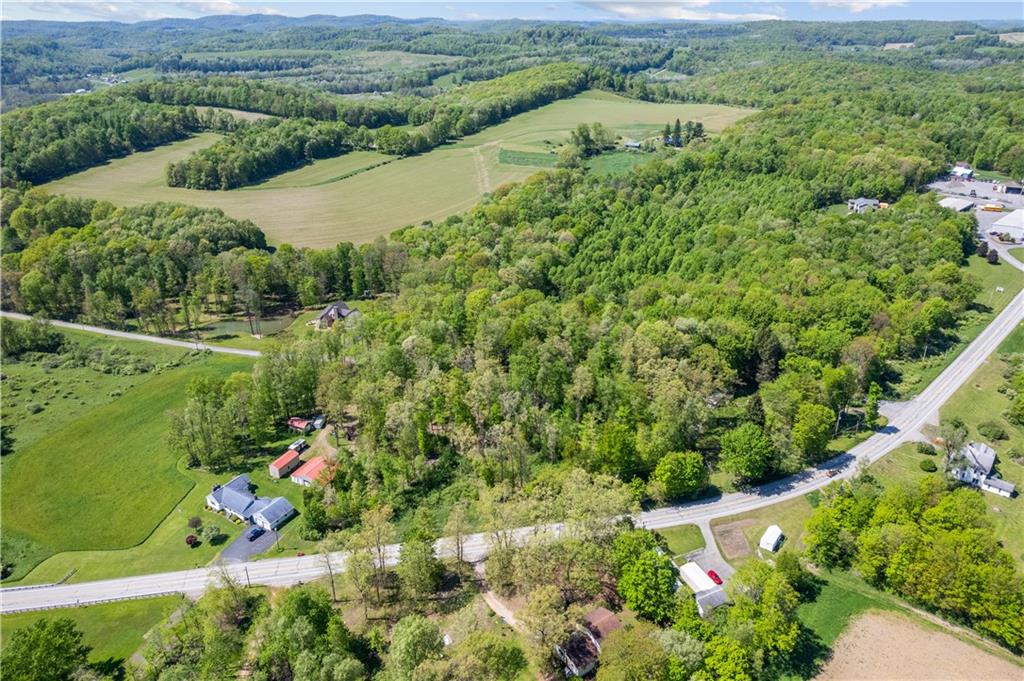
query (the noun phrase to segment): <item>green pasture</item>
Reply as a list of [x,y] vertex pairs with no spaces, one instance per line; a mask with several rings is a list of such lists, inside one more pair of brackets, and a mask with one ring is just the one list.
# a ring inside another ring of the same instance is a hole
[[702,120],[709,132],[716,132],[749,114],[751,110],[717,105],[649,103],[628,99],[608,93],[589,91],[518,116],[459,141],[423,154],[368,168],[374,155],[349,155],[323,161],[273,177],[263,184],[226,192],[167,187],[164,178],[166,165],[214,142],[219,135],[209,133],[113,161],[44,185],[52,192],[106,199],[118,204],[169,201],[222,209],[233,217],[253,220],[274,243],[288,242],[298,246],[327,247],[344,240],[363,243],[406,225],[443,218],[473,207],[483,195],[503,184],[519,181],[538,171],[536,167],[500,163],[501,150],[541,153],[564,141],[577,123],[601,122],[623,136],[638,137],[657,133],[669,119]]
[[[89,396],[62,416],[58,407],[53,407],[54,419],[39,421],[26,428],[23,441],[17,426],[15,430],[15,453],[3,458],[0,477],[4,543],[16,565],[12,577],[17,579],[42,558],[64,552],[127,549],[147,541],[198,483],[194,475],[184,474],[166,443],[167,411],[184,405],[186,384],[199,375],[223,376],[250,368],[251,358],[210,355],[173,369],[119,379],[96,378],[90,383],[76,372],[53,372],[48,378],[47,389],[61,395],[68,393]],[[170,550],[155,563],[166,568],[168,559],[188,567],[197,562],[207,562],[216,551],[187,548],[181,535],[166,540]],[[77,559],[46,571],[45,580],[63,578],[71,568],[81,568]],[[149,344],[116,341],[140,354],[154,351]],[[116,559],[117,569],[130,569],[130,560]],[[121,388],[101,393],[115,380]],[[12,365],[4,370],[20,371],[22,367]]]

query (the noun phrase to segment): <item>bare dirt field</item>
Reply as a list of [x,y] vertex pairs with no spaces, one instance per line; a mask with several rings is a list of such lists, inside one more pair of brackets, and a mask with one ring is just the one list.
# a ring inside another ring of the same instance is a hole
[[722,553],[727,560],[731,560],[751,555],[751,547],[744,533],[744,529],[756,523],[753,519],[743,519],[719,526],[714,528],[715,535]]
[[891,613],[871,612],[857,618],[834,644],[832,659],[827,662],[815,681],[1019,681],[1024,677],[1024,669],[1008,661],[979,649],[949,634],[922,628],[904,617]]

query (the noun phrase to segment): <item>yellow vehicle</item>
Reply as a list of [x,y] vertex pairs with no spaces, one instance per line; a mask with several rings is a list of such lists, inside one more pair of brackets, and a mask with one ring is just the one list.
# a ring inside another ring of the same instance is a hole
[[1003,212],[1003,207],[998,204],[985,204],[981,206],[981,210],[985,211],[994,212]]

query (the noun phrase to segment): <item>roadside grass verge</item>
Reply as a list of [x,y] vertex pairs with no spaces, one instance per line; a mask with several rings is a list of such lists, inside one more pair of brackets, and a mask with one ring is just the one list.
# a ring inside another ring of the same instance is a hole
[[[966,270],[976,277],[981,285],[981,290],[975,301],[975,309],[968,312],[955,331],[958,340],[942,352],[921,359],[896,361],[890,363],[900,376],[899,380],[890,386],[892,392],[900,399],[908,399],[918,394],[948,366],[984,329],[1006,306],[1024,286],[1024,274],[1019,270],[1005,263],[991,265],[982,258],[973,256],[968,259]],[[1001,293],[996,288],[1003,288]]]
[[674,557],[686,554],[704,548],[705,542],[700,528],[692,523],[657,530],[658,534],[662,535],[666,540],[670,554]]
[[84,642],[92,648],[89,657],[90,662],[106,673],[117,678],[124,667],[124,663],[142,646],[145,634],[164,619],[184,602],[178,595],[36,612],[15,613],[0,616],[0,650],[6,645],[14,631],[29,626],[40,620],[63,618],[71,619],[83,633]]

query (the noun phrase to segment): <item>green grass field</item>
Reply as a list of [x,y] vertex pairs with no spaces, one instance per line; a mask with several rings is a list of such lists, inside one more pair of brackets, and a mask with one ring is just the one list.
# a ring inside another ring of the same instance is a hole
[[590,172],[598,176],[621,175],[627,173],[636,166],[649,161],[656,157],[652,154],[624,151],[604,153],[588,161],[586,165]]
[[4,646],[13,632],[43,619],[70,618],[82,632],[85,643],[92,648],[89,658],[91,662],[111,671],[129,658],[142,645],[144,635],[181,605],[182,599],[176,596],[169,596],[39,612],[16,613],[0,616],[0,649]]
[[[170,201],[222,209],[233,217],[253,220],[273,243],[288,242],[299,246],[326,247],[343,240],[364,243],[405,225],[440,219],[470,208],[486,193],[505,183],[519,181],[539,170],[535,167],[500,163],[500,150],[541,153],[562,142],[579,122],[601,122],[621,135],[639,137],[656,132],[670,119],[701,120],[709,132],[717,132],[752,111],[724,106],[689,104],[683,105],[641,102],[602,92],[591,91],[534,110],[459,141],[422,154],[363,170],[355,166],[370,164],[370,158],[353,154],[320,162],[275,177],[260,185],[226,192],[166,187],[164,176],[166,165],[214,142],[219,136],[209,133],[110,162],[45,185],[49,191],[110,200],[116,204]],[[342,180],[329,181],[354,171]]]
[[700,528],[692,524],[687,524],[658,530],[658,534],[662,535],[666,540],[670,554],[676,556],[689,553],[696,550],[704,548],[705,544]]
[[[196,491],[197,477],[184,473],[166,444],[166,412],[184,404],[186,384],[198,375],[224,376],[250,368],[251,359],[217,355],[199,358],[178,368],[120,379],[84,377],[75,372],[58,370],[47,376],[46,390],[81,395],[74,408],[64,413],[55,405],[53,419],[44,417],[22,429],[15,428],[15,454],[4,457],[0,471],[4,540],[17,564],[11,578],[17,579],[42,558],[64,552],[128,549],[153,538],[155,528],[169,525],[184,531],[186,517],[178,523],[163,522],[182,499]],[[160,565],[169,560],[185,567],[208,561],[216,553],[211,546],[188,550],[180,533],[165,538],[165,550],[154,561]],[[60,579],[83,562],[76,552],[73,559],[47,572],[37,581]],[[170,352],[151,344],[116,341],[136,354]],[[40,367],[9,365],[4,372],[21,372],[27,382]],[[119,559],[113,562],[121,569],[131,569],[130,561]]]
[[247,111],[222,107],[206,106],[196,106],[196,110],[202,113],[203,111],[210,110],[228,113],[237,119],[251,122],[271,118],[272,116],[263,113]]

